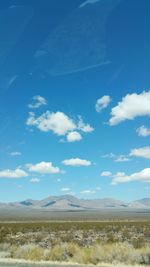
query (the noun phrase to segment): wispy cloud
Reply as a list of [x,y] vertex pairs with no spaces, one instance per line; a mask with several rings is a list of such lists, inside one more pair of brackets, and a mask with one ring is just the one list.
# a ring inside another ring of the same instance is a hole
[[115,157],[115,154],[113,153],[109,153],[101,156],[103,157],[101,158],[107,158],[111,159]]
[[131,160],[132,159],[125,155],[121,155],[117,156],[114,160],[116,162],[127,162]]
[[150,146],[146,146],[146,147],[137,148],[131,149],[129,154],[127,155],[116,155],[112,153],[107,154],[102,156],[102,158],[114,159],[112,160],[115,162],[127,162],[132,160],[132,157],[139,157],[143,158],[148,159],[150,158]]
[[42,106],[47,105],[47,102],[45,98],[39,95],[37,95],[33,97],[32,100],[32,102],[27,106],[31,109],[37,109]]
[[116,155],[113,153],[108,153],[110,154],[106,154],[101,157],[103,158],[107,158],[105,159],[109,158],[107,159],[113,159],[114,162],[127,162],[131,160],[130,156],[128,155]]
[[88,0],[86,1],[79,6],[79,8],[81,8],[85,7],[85,6],[90,4],[94,4],[102,0]]
[[85,133],[90,133],[94,131],[94,128],[89,124],[84,122],[81,116],[79,116],[79,118],[78,127],[77,125],[78,130],[79,130]]
[[20,156],[21,154],[21,152],[17,151],[13,151],[15,152],[10,152],[9,155],[12,156]]

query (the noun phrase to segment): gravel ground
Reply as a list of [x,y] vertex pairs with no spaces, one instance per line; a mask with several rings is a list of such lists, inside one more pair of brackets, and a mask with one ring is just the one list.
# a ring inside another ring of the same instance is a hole
[[[96,265],[85,265],[79,264],[67,263],[49,262],[41,262],[43,263],[34,262],[19,260],[0,259],[0,267],[86,267],[92,267]],[[97,265],[97,267],[133,267],[133,266],[129,265],[131,266],[117,264],[113,265],[107,264],[100,264],[102,265]],[[143,267],[139,265],[134,265],[134,266],[135,267]],[[148,267],[148,264],[147,266]],[[149,266],[150,267],[150,264]]]
[[[67,263],[61,263],[55,262],[57,263],[52,262],[46,263],[48,262],[37,263],[36,261],[36,263],[28,261],[18,260],[1,259],[0,262],[0,267],[61,267],[59,266],[64,267],[84,267],[85,265],[71,264]],[[92,267],[94,266],[89,265],[86,265],[87,267]]]

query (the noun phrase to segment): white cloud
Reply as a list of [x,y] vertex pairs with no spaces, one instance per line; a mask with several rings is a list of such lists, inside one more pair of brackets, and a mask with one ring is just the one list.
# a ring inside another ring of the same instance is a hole
[[11,156],[20,156],[21,154],[21,152],[15,151],[8,154]]
[[108,177],[112,175],[113,174],[109,171],[104,171],[99,175],[103,177]]
[[150,159],[150,146],[146,146],[148,147],[143,147],[136,149],[132,149],[130,153],[130,156],[138,157],[147,158],[145,159]]
[[40,181],[40,179],[38,178],[34,178],[30,179],[30,182],[33,183],[39,183]]
[[100,1],[101,0],[88,0],[86,1],[79,6],[79,8],[82,8],[89,4],[94,4]]
[[119,157],[118,155],[114,161],[117,162],[127,162],[131,160],[128,156],[123,155],[119,155]]
[[150,129],[147,128],[143,125],[136,130],[136,131],[139,136],[146,137],[150,135]]
[[5,170],[1,170],[0,173],[0,178],[15,178],[13,179],[17,178],[15,179],[20,178],[27,177],[28,175],[25,171],[19,168],[18,168],[14,170],[7,169]]
[[63,192],[67,192],[71,190],[72,189],[65,187],[67,188],[61,188],[62,193]]
[[32,98],[32,103],[31,103],[27,106],[31,109],[36,109],[44,105],[47,105],[47,102],[45,98],[39,95],[37,95]]
[[67,159],[61,162],[65,165],[68,166],[73,166],[77,167],[84,166],[90,166],[92,164],[91,161],[83,159],[77,158],[70,158],[72,159]]
[[94,190],[89,190],[91,189],[87,190],[84,190],[79,193],[81,194],[95,194],[97,192]]
[[114,126],[112,125],[116,125],[126,120],[132,120],[137,117],[140,116],[150,116],[150,90],[149,92],[145,92],[145,91],[140,94],[132,93],[134,94],[129,94],[122,98],[122,101],[118,103],[118,105],[113,108],[112,109],[111,113],[111,117],[109,121],[109,125]]
[[82,138],[81,134],[76,131],[74,131],[67,134],[67,141],[69,142],[73,142],[80,141]]
[[[40,131],[47,132],[51,131],[55,134],[59,136],[63,136],[67,135],[66,137],[68,142],[73,142],[81,140],[82,138],[81,133],[80,135],[79,131],[86,133],[90,133],[95,129],[89,125],[91,124],[88,124],[84,123],[80,115],[77,123],[71,118],[62,112],[53,112],[47,111],[40,116],[36,118],[34,112],[29,112],[29,116],[26,122],[26,125],[31,126],[37,127]],[[63,140],[62,138],[61,142],[65,142],[64,138]]]
[[26,125],[29,126],[37,126],[38,124],[38,122],[36,118],[35,117],[35,113],[33,112],[29,112],[29,117],[27,118]]
[[83,117],[79,116],[78,129],[85,133],[89,133],[94,131],[94,129],[91,125],[90,127],[90,124],[88,124],[84,123],[82,118]]
[[95,108],[97,112],[100,112],[108,106],[111,101],[111,100],[110,96],[104,95],[106,96],[101,97],[103,98],[98,99],[96,103]]
[[149,159],[150,157],[150,147],[148,146],[146,147],[144,147],[132,149],[131,150],[129,154],[130,155],[116,155],[112,153],[104,155],[105,156],[101,156],[104,158],[108,158],[113,159],[114,162],[127,162],[132,160],[131,157],[140,157]]
[[132,175],[127,175],[124,173],[117,173],[117,174],[113,176],[112,184],[116,184],[130,182],[135,181],[150,182],[150,168],[146,168],[139,172],[131,174]]
[[26,165],[30,172],[36,172],[42,174],[54,174],[61,173],[61,171],[58,167],[54,167],[52,163],[53,162],[41,162],[34,165],[32,164],[28,164]]
[[55,112],[49,113],[51,112],[47,111],[37,118],[35,118],[35,114],[30,112],[29,114],[29,118],[27,120],[26,124],[29,126],[35,126],[40,130],[46,132],[51,131],[60,136],[63,135],[67,134],[70,131],[72,131],[76,129],[76,125],[73,120],[66,115],[62,112],[58,112],[54,113]]

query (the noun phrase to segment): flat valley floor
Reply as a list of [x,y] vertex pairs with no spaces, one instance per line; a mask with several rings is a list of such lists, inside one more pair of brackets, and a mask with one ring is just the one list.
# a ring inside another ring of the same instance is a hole
[[68,210],[60,211],[51,211],[45,208],[40,209],[32,208],[19,208],[21,207],[15,208],[17,207],[8,208],[4,207],[6,208],[0,208],[0,222],[25,221],[98,221],[129,220],[129,221],[134,220],[139,220],[137,221],[146,220],[150,220],[150,209],[127,209],[129,208],[117,209],[109,208],[97,210],[80,210],[72,211]]

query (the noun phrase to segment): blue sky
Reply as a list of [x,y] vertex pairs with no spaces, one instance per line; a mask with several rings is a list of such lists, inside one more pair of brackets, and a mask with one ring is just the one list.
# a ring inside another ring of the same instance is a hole
[[[1,7],[0,19],[8,22],[1,33],[0,43],[8,42],[8,49],[1,52],[0,83],[0,201],[14,201],[28,198],[39,199],[52,195],[71,194],[81,198],[98,198],[111,197],[128,201],[150,196],[150,100],[149,51],[150,37],[149,32],[150,22],[149,15],[150,5],[149,1],[105,1],[77,1],[75,6],[72,1],[65,1],[62,11],[58,16],[56,7],[50,1],[46,1],[47,7],[42,6],[42,10],[39,16],[41,5],[39,0],[36,7],[32,0],[26,7],[23,0],[20,6],[17,1],[8,1],[8,5]],[[15,23],[21,25],[17,33]],[[37,22],[42,26],[37,29]],[[47,10],[52,13],[50,18]],[[102,16],[101,11],[107,12]],[[13,18],[14,25],[10,24]],[[94,31],[91,29],[94,24]],[[7,30],[7,35],[3,33]]]

